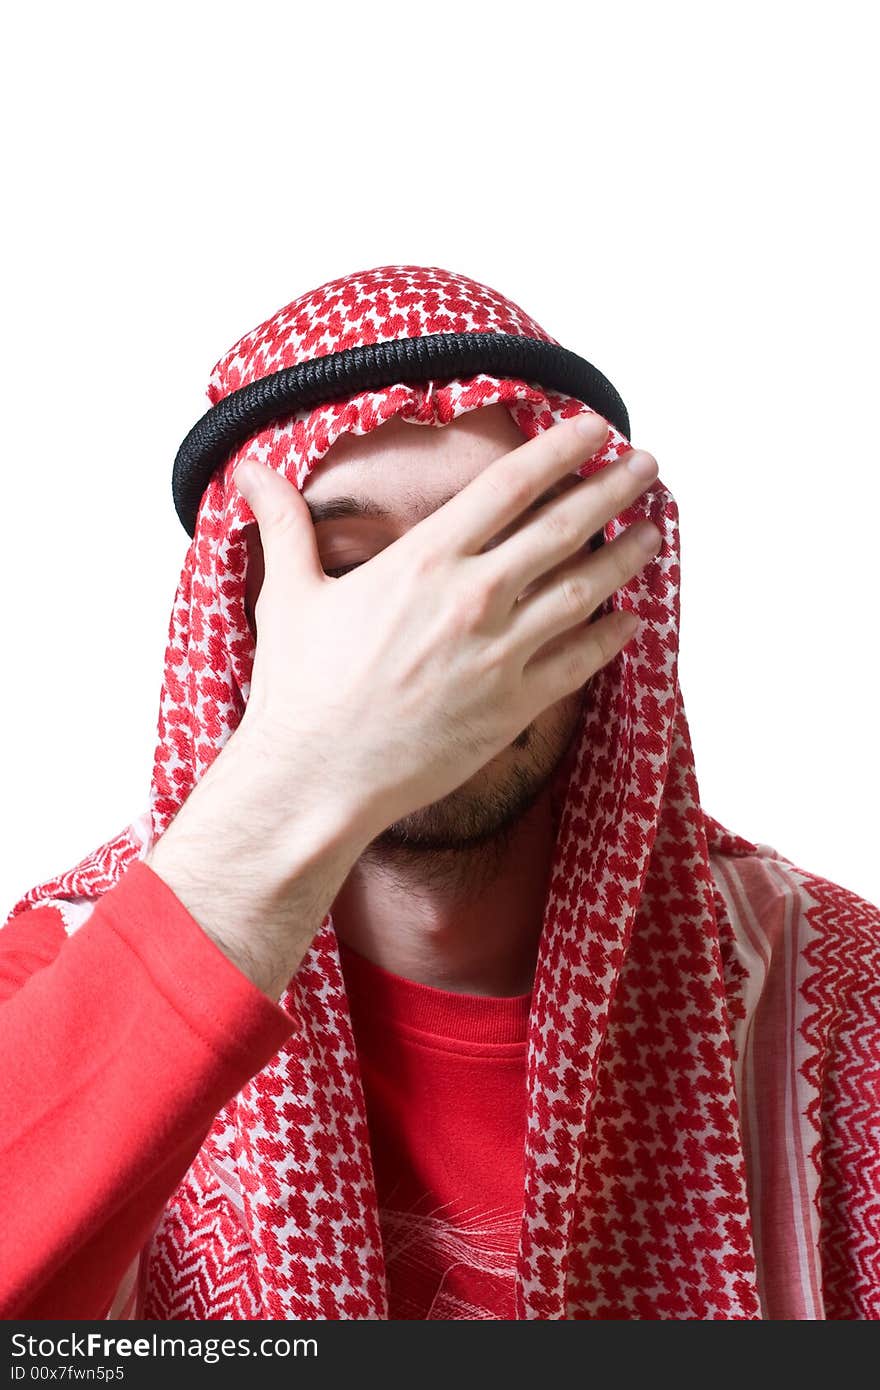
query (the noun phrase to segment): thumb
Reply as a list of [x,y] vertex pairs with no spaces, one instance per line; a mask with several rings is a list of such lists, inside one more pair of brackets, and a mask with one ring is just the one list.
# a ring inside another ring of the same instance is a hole
[[259,528],[265,576],[323,577],[323,569],[309,509],[299,489],[276,470],[253,459],[244,459],[234,472],[235,485],[250,507]]

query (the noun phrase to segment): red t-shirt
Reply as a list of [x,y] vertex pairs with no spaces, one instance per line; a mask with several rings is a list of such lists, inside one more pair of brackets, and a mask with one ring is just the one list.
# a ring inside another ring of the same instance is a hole
[[388,1281],[389,1316],[394,1319],[514,1319],[514,1278],[523,1199],[526,1110],[526,1052],[530,994],[504,998],[464,995],[412,982],[379,967],[340,941],[340,951],[364,1088]]
[[[160,876],[136,859],[71,937],[53,906],[23,911],[0,932],[0,1318],[104,1318],[120,1281],[198,1152],[217,1111],[269,1062],[293,1031],[294,1021],[227,959]],[[482,1318],[512,1315],[512,1260],[523,1188],[525,1026],[528,999],[476,999],[412,984],[376,967],[341,944],[363,1071],[389,1261],[392,1316]]]

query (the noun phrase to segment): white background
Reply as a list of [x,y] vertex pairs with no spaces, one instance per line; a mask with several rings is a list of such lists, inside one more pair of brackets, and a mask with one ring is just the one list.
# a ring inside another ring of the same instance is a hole
[[495,286],[612,379],[629,407],[633,443],[651,450],[680,508],[682,535],[681,679],[704,807],[729,827],[876,902],[880,901],[877,706],[878,581],[876,77],[869,4],[614,4],[233,5],[18,5],[7,13],[0,70],[3,140],[2,372],[3,424],[2,916],[26,888],[68,868],[147,808],[168,618],[188,540],[172,506],[171,467],[179,442],[208,405],[204,392],[213,363],[244,333],[300,294],[333,277],[391,262],[435,264]]

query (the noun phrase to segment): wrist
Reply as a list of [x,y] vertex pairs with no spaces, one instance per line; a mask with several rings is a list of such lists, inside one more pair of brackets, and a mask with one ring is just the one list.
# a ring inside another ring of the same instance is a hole
[[183,804],[169,827],[147,852],[144,862],[165,881],[205,932],[242,972],[275,1000],[298,965],[354,863],[375,834],[362,807],[333,797],[307,769],[287,770],[284,777],[262,734],[238,738],[225,745]]
[[278,758],[279,741],[263,726],[243,720],[200,784],[217,768],[216,786],[222,785],[228,805],[236,807],[239,816],[250,817],[248,824],[270,858],[280,853],[283,862],[290,853],[292,826],[300,853],[354,850],[354,859],[384,827],[380,814],[367,795],[362,794],[351,779],[328,767],[327,758],[309,758],[307,749],[295,760]]

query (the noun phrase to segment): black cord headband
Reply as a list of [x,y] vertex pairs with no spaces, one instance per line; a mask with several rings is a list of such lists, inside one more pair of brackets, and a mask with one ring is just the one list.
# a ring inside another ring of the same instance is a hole
[[176,511],[188,535],[193,538],[201,498],[215,470],[247,439],[273,421],[295,412],[399,382],[442,381],[485,373],[500,378],[513,377],[575,397],[599,413],[629,441],[629,418],[624,402],[610,381],[590,362],[561,346],[525,336],[491,332],[460,332],[404,338],[360,346],[320,356],[273,373],[233,391],[210,408],[189,432],[178,449],[173,468],[172,489]]

